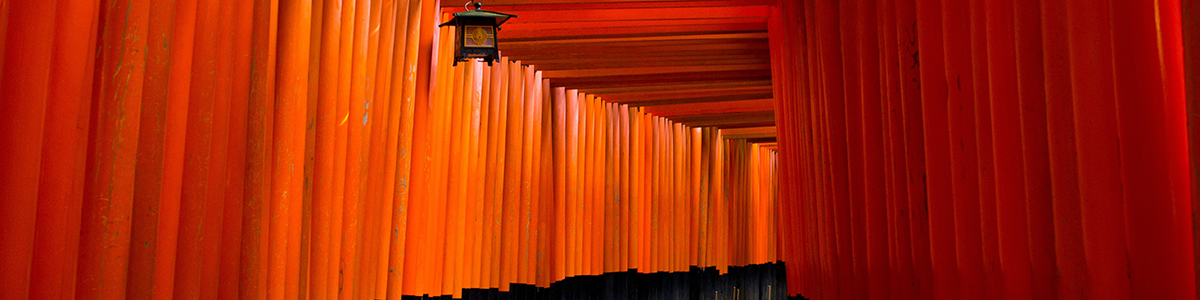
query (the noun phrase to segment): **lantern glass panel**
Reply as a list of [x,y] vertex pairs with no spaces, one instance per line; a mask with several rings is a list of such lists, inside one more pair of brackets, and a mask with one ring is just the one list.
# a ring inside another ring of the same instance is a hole
[[494,27],[490,26],[466,25],[465,24],[463,32],[463,43],[464,47],[479,48],[491,48],[495,47],[495,36]]

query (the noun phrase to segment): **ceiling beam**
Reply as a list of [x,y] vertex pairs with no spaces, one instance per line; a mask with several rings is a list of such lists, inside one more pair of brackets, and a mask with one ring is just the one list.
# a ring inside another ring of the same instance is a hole
[[585,92],[603,95],[608,95],[620,93],[653,92],[659,92],[689,90],[712,88],[760,87],[767,86],[771,86],[772,82],[769,79],[765,80],[737,80],[715,81],[704,81],[680,83],[637,84],[597,88],[583,89]]
[[682,24],[695,25],[728,24],[761,23],[767,22],[764,18],[722,18],[720,19],[696,19],[683,21],[677,20],[644,20],[622,21],[590,21],[568,22],[530,23],[521,23],[517,22],[509,23],[505,23],[502,27],[502,33],[513,31],[538,30],[561,29],[577,29],[600,28],[625,27],[662,26],[677,26]]
[[587,62],[568,62],[554,63],[540,62],[525,60],[523,62],[531,65],[535,65],[540,70],[554,70],[583,69],[593,67],[598,64],[615,68],[646,67],[683,66],[719,66],[736,65],[759,64],[769,64],[769,58],[744,58],[742,59],[703,59],[681,60],[620,60],[612,59]]
[[564,87],[571,88],[590,93],[591,90],[619,87],[634,87],[644,85],[658,85],[687,84],[695,82],[705,82],[717,84],[734,84],[744,82],[766,80],[770,80],[770,75],[765,75],[755,74],[752,76],[731,76],[723,78],[704,78],[689,80],[678,80],[669,78],[665,79],[658,79],[652,82],[623,81],[618,84],[614,84],[610,81],[596,80],[585,80],[581,78],[551,80],[552,87]]
[[770,70],[769,64],[752,64],[750,65],[697,66],[679,66],[657,67],[612,68],[602,69],[587,69],[559,70],[543,71],[543,78],[557,79],[566,78],[600,77],[646,75],[699,72],[744,71],[742,70]]
[[696,115],[727,114],[728,113],[743,113],[769,111],[774,110],[774,103],[773,99],[759,99],[757,100],[727,101],[706,103],[704,105],[686,104],[674,104],[654,106],[646,106],[643,111],[659,116],[670,117]]
[[720,96],[690,96],[671,99],[643,101],[609,101],[618,103],[627,104],[631,106],[654,106],[678,104],[696,104],[703,103],[707,104],[715,102],[734,101],[755,100],[772,99],[772,93],[764,93],[760,94],[744,94]]
[[550,40],[565,40],[569,42],[576,39],[585,38],[593,38],[597,39],[606,38],[616,39],[621,38],[629,39],[636,38],[665,38],[662,40],[685,39],[692,35],[720,34],[725,33],[767,33],[766,24],[750,23],[736,23],[734,24],[718,24],[712,25],[641,27],[624,27],[581,29],[530,30],[500,33],[499,41],[501,45],[512,42],[539,40],[543,41]]
[[762,137],[760,138],[747,138],[746,142],[753,144],[757,144],[760,147],[765,149],[772,150],[776,149],[777,141],[777,137]]
[[767,42],[764,40],[760,42],[737,42],[731,43],[719,42],[688,44],[632,45],[617,43],[595,44],[584,44],[534,47],[505,47],[503,55],[516,57],[527,56],[578,55],[591,55],[611,53],[626,53],[633,54],[653,52],[683,53],[687,52],[725,50],[748,50],[761,51],[769,47]]
[[643,83],[679,83],[693,81],[726,80],[748,80],[765,79],[770,78],[771,72],[768,68],[768,70],[747,70],[712,72],[698,72],[645,75],[634,75],[630,76],[626,75],[595,77],[563,78],[551,80],[552,86],[562,86],[578,88],[594,87],[597,84],[610,86]]
[[693,40],[747,39],[765,39],[769,37],[766,31],[760,32],[731,32],[682,35],[653,36],[637,37],[593,37],[574,39],[506,39],[502,34],[499,38],[500,42],[506,47],[510,46],[532,44],[568,44],[618,42],[660,41]]
[[[779,0],[671,0],[664,1],[660,0],[590,1],[583,3],[559,0],[489,0],[484,1],[486,10],[506,12],[514,12],[546,10],[611,9],[650,8],[706,7],[729,6],[772,6],[777,5]],[[443,12],[459,12],[464,10],[464,5],[453,1],[441,1]]]
[[[687,59],[685,57],[718,56],[752,56],[762,58],[769,58],[769,52],[765,49],[736,49],[732,50],[709,50],[689,51],[667,52],[645,52],[641,53],[625,52],[591,53],[593,54],[565,54],[543,55],[530,54],[519,56],[513,56],[510,58],[521,60],[529,59],[534,60],[562,60],[585,59],[639,59],[662,58]],[[510,56],[502,51],[502,56]]]
[[[651,8],[599,9],[584,9],[549,11],[525,11],[509,21],[515,23],[568,22],[593,21],[664,20],[711,19],[752,18],[769,18],[768,6],[757,5],[755,6],[731,6],[697,7]],[[489,10],[493,8],[489,6]]]
[[670,120],[690,126],[710,126],[722,128],[734,128],[755,127],[774,126],[774,111],[760,111],[758,112],[728,113],[672,117],[668,117]]
[[724,129],[720,131],[720,133],[724,139],[740,139],[777,137],[777,129],[773,125],[768,127],[754,127],[742,128]]
[[612,101],[655,101],[688,98],[698,95],[711,96],[724,96],[772,93],[771,86],[736,86],[734,87],[698,87],[686,90],[656,91],[624,93],[607,93],[603,94],[606,99]]

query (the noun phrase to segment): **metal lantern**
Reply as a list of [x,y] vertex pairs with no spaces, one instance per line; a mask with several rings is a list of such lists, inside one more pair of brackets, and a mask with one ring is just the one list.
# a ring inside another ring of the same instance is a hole
[[453,14],[453,19],[438,26],[454,25],[456,33],[455,40],[455,52],[454,65],[461,61],[466,61],[470,59],[483,59],[490,67],[493,61],[498,60],[499,56],[497,34],[500,29],[500,25],[516,15],[481,10],[482,3],[474,2],[475,9]]

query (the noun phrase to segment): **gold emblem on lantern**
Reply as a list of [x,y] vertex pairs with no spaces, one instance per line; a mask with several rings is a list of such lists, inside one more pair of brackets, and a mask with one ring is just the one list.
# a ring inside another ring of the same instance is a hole
[[471,47],[493,47],[494,35],[491,31],[493,27],[487,26],[465,26],[463,34],[465,38],[464,41],[471,41],[464,46]]

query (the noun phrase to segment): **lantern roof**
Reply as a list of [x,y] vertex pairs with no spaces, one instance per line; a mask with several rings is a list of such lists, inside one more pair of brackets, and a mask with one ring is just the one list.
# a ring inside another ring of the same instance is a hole
[[517,17],[517,15],[488,11],[478,8],[462,12],[453,13],[454,18],[453,18],[445,23],[439,25],[439,27],[454,24],[457,18],[463,17],[470,18],[495,18],[495,26],[499,26],[505,22],[510,18]]

